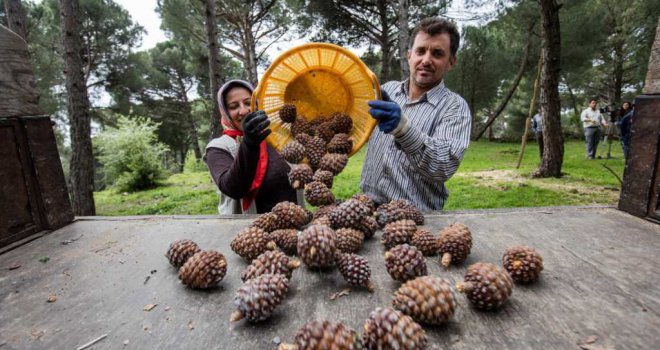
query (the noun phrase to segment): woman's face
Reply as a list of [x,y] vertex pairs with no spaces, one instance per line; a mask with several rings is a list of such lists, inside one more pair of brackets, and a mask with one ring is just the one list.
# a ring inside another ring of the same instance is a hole
[[243,127],[242,122],[246,115],[250,113],[251,93],[246,89],[242,87],[235,87],[230,89],[226,95],[226,104],[229,116],[234,125],[237,130],[243,131]]
[[628,110],[630,108],[630,104],[627,102],[626,101],[623,105],[623,109]]

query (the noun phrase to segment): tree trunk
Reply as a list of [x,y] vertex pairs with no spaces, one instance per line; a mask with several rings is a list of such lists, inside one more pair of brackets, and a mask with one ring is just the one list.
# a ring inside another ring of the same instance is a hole
[[526,71],[527,63],[529,57],[532,40],[532,26],[530,26],[527,42],[525,46],[524,51],[519,70],[516,76],[512,85],[507,94],[495,111],[490,117],[487,121],[484,127],[476,136],[475,140],[479,140],[479,139],[506,107],[516,90],[519,84],[522,77]]
[[563,139],[560,115],[560,103],[558,87],[560,68],[560,56],[561,52],[559,11],[560,7],[555,0],[540,0],[542,21],[542,49],[543,65],[541,75],[541,84],[540,101],[542,110],[544,149],[542,162],[535,175],[541,177],[560,177],[563,159]]
[[60,9],[62,44],[64,49],[64,56],[67,96],[68,102],[67,104],[70,122],[72,156],[70,164],[70,172],[72,200],[74,214],[78,216],[88,216],[95,215],[93,192],[94,181],[92,145],[90,133],[91,125],[90,105],[82,68],[82,60],[80,54],[81,38],[78,18],[79,14],[79,0],[60,0]]
[[409,0],[398,0],[396,6],[398,13],[398,27],[399,31],[398,36],[398,44],[400,60],[401,76],[400,80],[404,80],[410,76],[410,68],[409,68],[406,56],[409,44],[409,23],[408,14]]
[[251,84],[256,88],[258,81],[256,47],[256,43],[250,26],[246,18],[246,22],[244,28],[244,35],[245,39],[244,46],[245,63],[246,69],[248,73],[248,79]]
[[27,19],[25,11],[22,5],[20,0],[4,0],[5,14],[6,12],[8,28],[14,32],[27,41]]
[[[189,140],[192,145],[195,156],[197,160],[201,160],[202,156],[201,150],[199,144],[199,140],[197,128],[196,124],[192,115],[190,102],[187,96],[185,85],[181,76],[177,76],[177,82],[179,90],[179,98],[183,103],[184,111],[184,117],[187,120],[189,129]],[[185,155],[184,157],[184,163],[185,161]]]
[[381,63],[380,82],[383,83],[390,80],[391,47],[389,39],[389,24],[387,20],[387,0],[379,0],[377,3],[378,13],[379,13],[381,28],[381,39],[380,37],[381,45]]
[[580,120],[580,114],[577,103],[577,99],[571,87],[568,83],[568,79],[564,79],[564,82],[567,88],[569,95],[571,103],[571,107],[572,107],[574,112],[574,116],[571,120],[575,121],[575,125],[578,129],[579,130],[582,126]]
[[222,129],[220,118],[219,106],[216,95],[219,89],[219,85],[221,81],[221,68],[219,64],[219,55],[217,39],[215,0],[205,0],[206,10],[206,21],[207,47],[209,52],[208,59],[210,85],[209,83],[210,95],[212,102],[212,110],[210,127],[212,139],[220,136]]

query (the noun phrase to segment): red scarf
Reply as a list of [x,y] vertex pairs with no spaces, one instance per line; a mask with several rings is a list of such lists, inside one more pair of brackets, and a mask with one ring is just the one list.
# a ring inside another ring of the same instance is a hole
[[[247,211],[254,200],[263,182],[267,170],[268,158],[266,142],[262,141],[260,145],[259,160],[258,160],[256,172],[254,178],[247,195],[242,200],[242,205],[243,213]],[[238,136],[243,136],[243,132],[235,129],[224,129],[223,134],[231,137],[236,140]]]

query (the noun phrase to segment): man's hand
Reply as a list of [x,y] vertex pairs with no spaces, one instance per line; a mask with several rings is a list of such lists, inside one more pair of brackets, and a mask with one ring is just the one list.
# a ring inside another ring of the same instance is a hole
[[261,143],[272,131],[267,127],[270,125],[270,121],[264,111],[256,111],[248,114],[245,118],[243,122],[244,142],[251,147],[258,147]]
[[385,133],[390,133],[397,128],[401,119],[402,113],[400,106],[391,100],[387,93],[383,89],[382,94],[382,100],[367,101],[370,108],[369,112],[372,117],[378,121],[378,126],[381,131]]

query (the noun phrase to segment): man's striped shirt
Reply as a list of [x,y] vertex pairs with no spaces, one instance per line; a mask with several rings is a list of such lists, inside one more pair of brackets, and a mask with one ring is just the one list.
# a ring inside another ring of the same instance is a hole
[[392,81],[382,86],[392,100],[401,106],[403,114],[407,117],[410,128],[401,135],[394,136],[381,132],[377,127],[370,137],[360,182],[361,190],[378,203],[385,203],[395,199],[407,199],[423,211],[441,210],[449,194],[444,184],[457,170],[464,153],[469,144],[471,127],[471,115],[467,104],[463,98],[447,89],[443,82],[425,93],[416,101],[408,101],[408,80],[402,82]]

